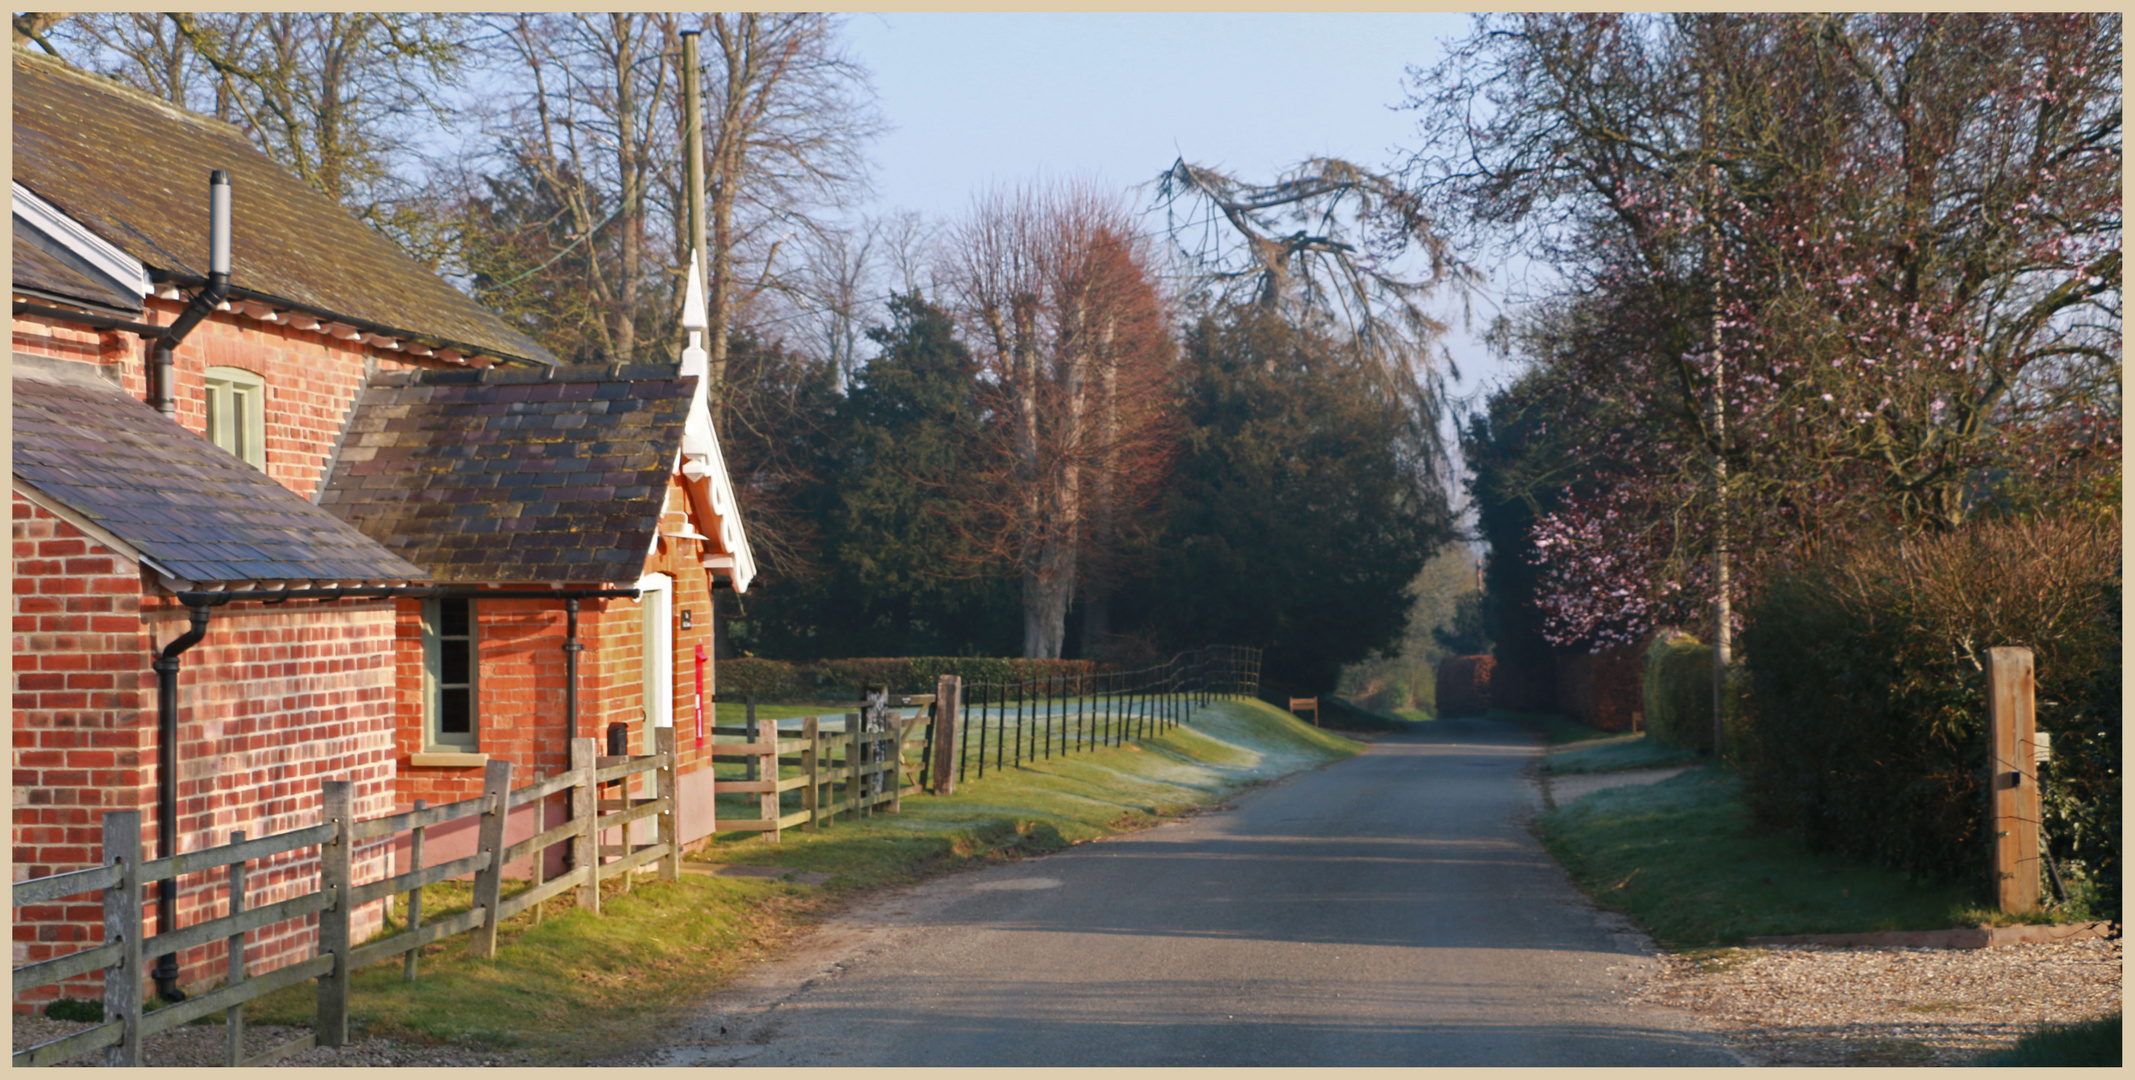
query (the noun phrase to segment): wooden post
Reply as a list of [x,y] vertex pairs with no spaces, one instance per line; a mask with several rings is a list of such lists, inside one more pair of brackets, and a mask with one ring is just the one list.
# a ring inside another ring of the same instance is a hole
[[[244,1024],[242,1003],[236,1003],[226,1009],[226,1065],[237,1068],[244,1059]],[[241,931],[231,934],[226,940],[226,986],[235,986],[245,981],[248,975],[246,960],[245,934]],[[228,913],[233,918],[244,911],[246,898],[246,874],[244,861],[240,860],[227,865],[227,886],[229,894]],[[239,830],[230,834],[230,843],[234,845],[246,840],[246,832]]]
[[933,753],[930,767],[934,793],[938,795],[950,795],[955,791],[957,753],[960,719],[961,679],[954,675],[943,675],[937,679],[934,731],[931,749]]
[[473,908],[486,910],[487,915],[481,925],[474,929],[470,942],[472,956],[494,958],[499,920],[497,913],[500,898],[506,827],[510,806],[510,780],[512,767],[509,761],[491,759],[486,766],[483,798],[487,807],[479,819],[477,851],[490,854],[488,865],[476,872],[472,901]]
[[577,906],[598,915],[601,907],[598,873],[600,860],[595,822],[598,816],[598,793],[595,777],[599,744],[594,738],[572,738],[569,745],[570,768],[578,774],[570,791],[571,813],[577,828],[572,837],[572,857],[574,871],[584,875],[577,891]]
[[[424,844],[425,826],[417,824],[411,831],[408,865],[409,872],[421,870],[424,866]],[[412,933],[421,928],[422,887],[417,886],[409,889],[407,906],[408,912],[406,931]],[[404,982],[416,981],[421,947],[409,949],[404,955]],[[415,799],[412,807],[418,811],[427,809],[427,799]]]
[[845,716],[845,728],[843,741],[845,749],[844,771],[847,778],[843,801],[845,805],[849,821],[857,821],[862,815],[864,795],[862,791],[862,728],[863,714],[849,711]]
[[321,912],[317,922],[317,954],[334,958],[334,967],[317,979],[317,1016],[315,1031],[319,1046],[338,1047],[347,1043],[352,911],[350,899],[352,884],[352,784],[348,781],[329,780],[321,782],[322,822],[336,825],[336,835],[320,844],[320,889],[333,894],[333,907]]
[[803,808],[807,814],[802,828],[813,833],[820,830],[820,779],[819,775],[821,750],[820,721],[818,717],[810,716],[803,720],[803,738],[805,743],[802,753],[802,770],[807,782],[802,786]]
[[759,794],[759,817],[770,824],[764,833],[767,843],[780,844],[782,829],[778,823],[781,816],[780,793],[777,789],[777,783],[782,777],[778,751],[779,725],[775,719],[768,723],[768,735],[765,735],[766,726],[754,721],[753,695],[749,705],[750,716],[749,741],[768,746],[767,752],[748,758],[751,780],[760,777],[772,782],[771,789]]
[[141,1041],[138,1029],[142,1010],[142,940],[140,858],[140,812],[132,810],[106,810],[103,820],[102,848],[104,865],[118,864],[123,868],[120,880],[104,891],[104,941],[121,943],[120,959],[104,971],[104,1018],[123,1022],[120,1042],[106,1049],[105,1065],[115,1067],[137,1067],[141,1065]]
[[901,813],[901,793],[904,777],[904,763],[903,754],[907,729],[903,720],[892,711],[890,715],[889,733],[892,737],[888,745],[890,770],[887,775],[889,796],[888,813]]
[[678,765],[675,730],[672,726],[655,728],[655,746],[661,762],[655,773],[655,796],[664,807],[657,816],[656,842],[666,846],[666,854],[659,859],[659,881],[679,882],[680,872],[679,806],[677,777]]
[[2035,702],[2034,660],[2030,649],[2018,647],[1991,648],[1987,676],[1990,748],[1989,767],[1990,819],[1989,824],[1996,895],[2000,911],[2011,914],[2031,913],[2039,907],[2039,792],[2034,762]]

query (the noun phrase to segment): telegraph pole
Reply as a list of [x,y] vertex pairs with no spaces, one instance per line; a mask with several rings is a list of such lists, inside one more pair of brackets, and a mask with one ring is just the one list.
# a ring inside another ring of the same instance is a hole
[[708,284],[710,268],[706,256],[705,176],[700,74],[699,30],[681,31],[683,54],[684,127],[683,136],[687,198],[687,229],[693,255]]

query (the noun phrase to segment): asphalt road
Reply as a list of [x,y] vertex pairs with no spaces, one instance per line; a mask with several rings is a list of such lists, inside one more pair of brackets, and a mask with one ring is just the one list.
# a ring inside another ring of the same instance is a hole
[[636,1060],[669,1065],[952,1066],[1607,1066],[1740,1064],[1682,1013],[1624,1004],[1623,991],[1654,969],[1641,936],[1585,901],[1521,825],[1540,805],[1525,769],[1538,747],[1517,729],[1480,720],[1453,720],[1378,742],[1357,758],[1244,795],[1232,808],[1044,857],[952,876],[866,906],[825,927],[792,958],[763,966],[714,1000],[657,1055]]

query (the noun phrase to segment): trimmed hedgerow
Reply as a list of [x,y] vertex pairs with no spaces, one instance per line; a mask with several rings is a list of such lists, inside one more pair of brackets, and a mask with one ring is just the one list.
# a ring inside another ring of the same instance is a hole
[[2117,520],[1980,521],[1939,538],[1835,544],[1792,572],[1775,575],[1751,609],[1743,647],[1753,682],[1743,738],[1737,741],[1747,801],[1760,823],[1799,831],[1814,849],[1873,861],[1921,876],[1986,881],[1984,667],[1990,647],[2022,644],[2035,652],[2038,727],[2054,739],[2054,762],[2041,772],[2048,844],[2063,865],[2117,895],[2120,737],[2118,686],[2120,541]]
[[1656,637],[1646,651],[1642,697],[1649,737],[1661,744],[1708,753],[1712,752],[1713,648],[1686,633]]
[[912,658],[856,658],[796,661],[744,658],[721,661],[718,671],[720,700],[733,702],[752,695],[757,702],[805,702],[857,700],[864,685],[887,685],[894,694],[933,692],[939,676],[955,674],[966,682],[1015,683],[1097,672],[1099,666],[1090,661],[971,657],[916,657]]

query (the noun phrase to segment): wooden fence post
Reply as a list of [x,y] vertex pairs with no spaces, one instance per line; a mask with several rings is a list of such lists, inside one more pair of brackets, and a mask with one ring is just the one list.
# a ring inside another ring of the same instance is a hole
[[806,831],[814,832],[820,829],[820,796],[819,777],[821,750],[820,722],[818,717],[810,716],[803,720],[803,738],[805,743],[802,753],[802,770],[807,782],[802,786],[803,808],[807,814],[803,826]]
[[122,943],[121,958],[104,971],[104,1007],[106,1020],[119,1020],[123,1024],[120,1043],[106,1049],[105,1065],[115,1067],[138,1067],[141,1063],[141,1041],[138,1029],[142,1011],[141,980],[143,958],[142,943],[139,810],[107,810],[103,819],[102,849],[104,865],[121,864],[121,879],[104,891],[104,941]]
[[494,957],[499,919],[497,915],[503,870],[502,857],[506,846],[504,840],[510,807],[510,790],[511,762],[493,759],[487,762],[483,797],[489,808],[480,816],[477,849],[490,855],[487,866],[477,871],[474,884],[473,907],[488,912],[483,922],[473,932],[470,943],[472,955],[485,959]]
[[664,806],[657,816],[656,842],[666,846],[666,854],[659,859],[659,881],[679,882],[681,844],[679,836],[678,769],[675,729],[671,726],[655,728],[655,746],[660,762],[655,772],[655,796]]
[[955,789],[960,710],[961,679],[955,675],[942,675],[937,680],[934,730],[932,745],[931,778],[935,795],[951,795]]
[[318,954],[333,957],[334,967],[317,979],[317,1017],[315,1029],[318,1046],[341,1047],[347,1042],[352,910],[350,899],[352,883],[352,784],[347,781],[330,780],[321,782],[322,822],[335,824],[336,835],[320,844],[320,891],[334,893],[334,906],[320,913],[317,926]]
[[584,873],[584,878],[577,891],[577,906],[598,915],[600,910],[598,835],[594,827],[598,814],[598,793],[594,775],[597,767],[598,741],[592,738],[572,738],[569,745],[571,769],[578,774],[570,791],[571,813],[577,827],[572,842],[574,872]]
[[845,772],[847,779],[843,800],[849,822],[857,822],[863,813],[862,740],[863,714],[849,711],[845,716],[845,729],[842,741],[845,748]]
[[[232,1004],[226,1011],[226,1065],[237,1068],[244,1059],[244,1037],[243,1004]],[[244,932],[240,931],[226,938],[226,986],[235,986],[245,981],[248,975]],[[228,913],[232,918],[244,912],[246,896],[246,876],[244,860],[239,860],[227,866],[227,886],[229,894]],[[246,832],[239,830],[230,833],[230,844],[241,843],[246,837]]]
[[2019,647],[1992,647],[1987,675],[1990,749],[1989,770],[1990,813],[1989,830],[1997,901],[2002,912],[2012,914],[2032,913],[2039,907],[2039,791],[2034,761],[2035,701],[2034,661],[2031,650]]
[[[411,831],[408,864],[409,873],[424,867],[424,844],[425,826],[418,824]],[[409,890],[407,907],[408,911],[406,931],[411,933],[421,928],[422,888],[418,886]],[[404,981],[413,983],[417,978],[421,947],[412,947],[404,955]],[[427,799],[415,799],[412,807],[417,811],[427,810]]]
[[889,813],[901,813],[901,793],[904,777],[903,751],[907,728],[902,720],[893,712],[890,716],[889,732],[893,738],[888,744],[890,769],[888,773]]
[[780,730],[777,720],[771,720],[767,725],[753,720],[753,697],[751,697],[750,714],[752,718],[748,741],[769,747],[767,752],[748,758],[751,779],[761,778],[771,782],[770,789],[759,794],[759,817],[771,824],[764,834],[768,843],[779,844],[782,840],[780,795],[778,784],[782,777],[778,748]]

